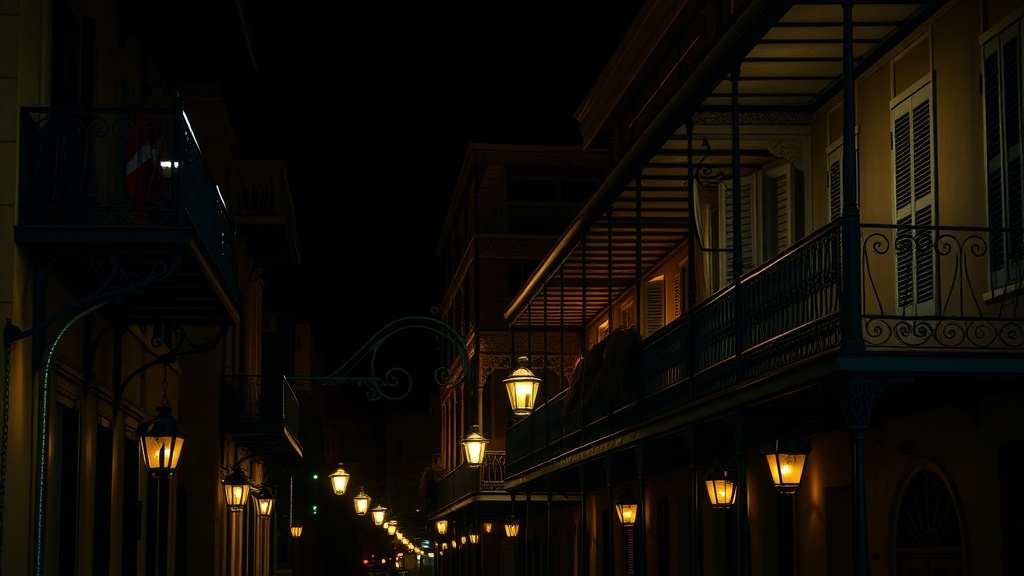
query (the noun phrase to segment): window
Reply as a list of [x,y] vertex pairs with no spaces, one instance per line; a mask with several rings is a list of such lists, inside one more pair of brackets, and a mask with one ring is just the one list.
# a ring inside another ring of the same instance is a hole
[[827,160],[827,171],[826,180],[828,188],[829,212],[829,221],[835,221],[841,218],[843,202],[842,185],[842,166],[843,146],[841,141],[833,145],[828,153]]
[[895,222],[897,226],[895,241],[897,307],[907,315],[921,315],[932,314],[936,311],[934,229],[936,223],[933,144],[932,84],[924,80],[908,91],[906,97],[896,100],[891,110],[893,185],[895,197]]
[[649,336],[664,326],[665,322],[664,318],[665,310],[665,283],[664,276],[659,276],[646,282],[645,288],[644,333],[645,336]]
[[632,301],[628,301],[620,306],[620,326],[624,328],[632,328],[636,324],[634,312],[634,306]]
[[[718,184],[724,210],[720,211],[721,224],[719,228],[724,235],[719,241],[719,246],[732,246],[733,237],[733,203],[738,200],[740,204],[740,220],[742,267],[741,273],[749,271],[775,256],[794,242],[794,227],[799,218],[796,212],[797,201],[794,194],[795,170],[792,163],[786,163],[741,177],[738,197],[732,193],[733,182],[728,180]],[[724,269],[720,272],[722,285],[733,279],[733,251],[728,249],[722,256]]]
[[982,68],[983,73],[985,144],[987,171],[986,187],[990,227],[992,228],[990,259],[994,289],[1024,279],[1024,194],[1024,180],[1022,176],[1022,135],[1021,124],[1022,90],[1021,62],[1022,58],[1021,37],[1021,21],[1017,21],[984,44]]

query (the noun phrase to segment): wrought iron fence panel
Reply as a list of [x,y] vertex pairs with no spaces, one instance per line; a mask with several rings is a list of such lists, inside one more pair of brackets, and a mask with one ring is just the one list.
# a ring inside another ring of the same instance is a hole
[[992,255],[993,241],[1002,246],[1009,245],[1022,234],[1021,230],[993,229],[974,227],[872,225],[863,225],[861,234],[862,274],[862,320],[865,343],[868,347],[937,350],[964,349],[1002,351],[1024,349],[1024,310],[1021,305],[1024,292],[1024,278],[1010,273]]

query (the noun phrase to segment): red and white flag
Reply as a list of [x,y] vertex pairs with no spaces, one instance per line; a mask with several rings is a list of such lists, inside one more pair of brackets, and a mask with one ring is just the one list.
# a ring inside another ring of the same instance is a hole
[[[129,130],[125,140],[125,186],[129,197],[136,206],[158,205],[166,202],[166,190],[157,152],[159,123],[153,120],[147,115],[141,112],[132,112],[129,116]],[[148,213],[144,213],[144,221],[148,221]]]

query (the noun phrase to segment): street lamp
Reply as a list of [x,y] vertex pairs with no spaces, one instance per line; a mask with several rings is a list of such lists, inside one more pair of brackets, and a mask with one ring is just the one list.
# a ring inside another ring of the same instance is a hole
[[615,507],[618,518],[624,526],[631,527],[635,524],[638,504],[636,499],[627,488],[626,490],[616,502]]
[[711,469],[705,479],[706,486],[712,507],[718,509],[724,509],[729,508],[734,504],[736,496],[736,485],[734,477],[735,475],[734,471],[723,466],[719,465]]
[[775,486],[781,494],[788,495],[794,494],[800,486],[803,471],[810,448],[807,444],[797,438],[782,438],[775,441],[773,446],[769,449],[764,450]]
[[510,516],[506,518],[504,526],[505,528],[505,532],[507,537],[517,537],[519,530],[519,524],[514,515],[510,515]]
[[371,498],[364,492],[364,487],[360,487],[360,492],[353,500],[356,514],[362,516],[366,514],[369,508]]
[[372,511],[372,518],[375,525],[379,526],[383,524],[386,512],[386,508],[378,504]]
[[530,359],[526,356],[519,356],[517,360],[519,366],[504,381],[513,413],[517,417],[527,416],[532,412],[541,380],[530,370]]
[[337,495],[344,495],[346,491],[350,476],[342,467],[340,462],[336,471],[329,475],[333,491]]
[[249,478],[245,475],[240,466],[235,465],[230,473],[222,482],[226,502],[228,507],[231,512],[241,512],[244,508],[246,502],[250,493],[251,485]]
[[269,518],[271,515],[275,501],[272,490],[268,487],[264,486],[254,497],[256,503],[258,516],[261,518]]
[[467,435],[461,442],[467,463],[471,467],[477,467],[481,465],[483,461],[488,440],[479,433],[479,427],[476,423],[470,426],[470,431]]
[[171,407],[167,405],[165,397],[165,403],[158,407],[156,417],[139,426],[139,440],[142,459],[154,477],[165,478],[172,476],[177,467],[184,441],[184,437],[179,432],[176,420],[171,416]]

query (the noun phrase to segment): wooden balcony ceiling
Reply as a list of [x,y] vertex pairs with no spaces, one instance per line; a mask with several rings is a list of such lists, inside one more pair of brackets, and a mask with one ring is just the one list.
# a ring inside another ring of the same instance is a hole
[[[638,279],[667,260],[669,253],[687,239],[693,222],[688,185],[692,174],[710,179],[697,189],[715,191],[718,181],[729,183],[733,177],[733,149],[731,135],[732,83],[726,74],[734,67],[727,61],[715,66],[701,65],[695,74],[708,69],[708,79],[683,83],[676,118],[694,117],[693,142],[681,124],[665,138],[639,138],[636,149],[626,152],[592,199],[559,240],[523,291],[505,313],[516,325],[578,326],[606,311],[610,302],[637,285]],[[796,3],[767,30],[748,30],[762,37],[738,63],[740,74],[737,88],[741,124],[739,166],[743,175],[778,163],[786,157],[777,140],[753,134],[749,127],[790,125],[787,130],[809,129],[810,113],[841,92],[843,65],[843,13],[840,3]],[[942,2],[858,2],[853,11],[853,54],[857,70],[864,70],[917,23],[933,13]],[[712,87],[710,92],[696,92],[696,86]],[[713,239],[701,238],[707,247]]]

